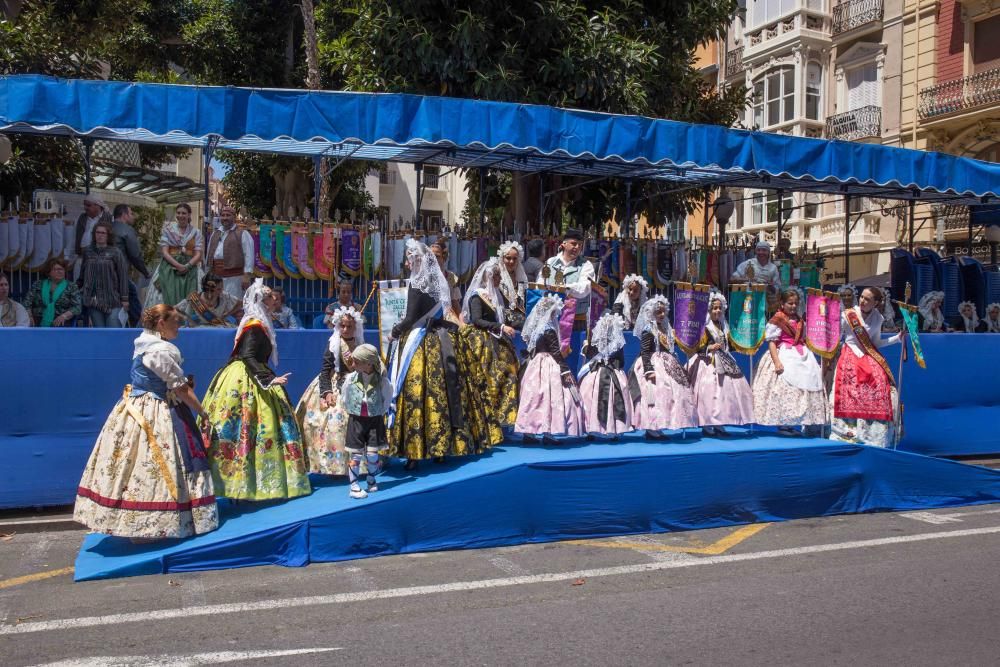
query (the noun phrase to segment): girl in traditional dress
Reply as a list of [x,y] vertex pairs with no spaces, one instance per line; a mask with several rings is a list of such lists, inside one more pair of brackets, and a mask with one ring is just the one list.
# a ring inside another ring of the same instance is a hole
[[918,316],[921,332],[938,333],[945,332],[951,329],[947,325],[942,309],[945,296],[943,291],[932,291],[925,294],[920,300],[918,304]]
[[631,330],[634,326],[640,310],[648,298],[648,284],[644,278],[636,274],[629,274],[622,281],[621,291],[618,295],[611,310],[623,317],[626,327]]
[[321,371],[305,390],[296,409],[296,415],[301,425],[303,442],[306,450],[310,472],[327,475],[347,475],[351,459],[345,449],[345,442],[348,416],[341,398],[341,388],[345,376],[354,369],[352,354],[357,345],[364,344],[363,316],[352,307],[341,307],[334,312],[333,319],[335,326],[323,356]]
[[202,283],[202,291],[189,294],[187,298],[177,304],[176,308],[184,319],[187,326],[194,327],[209,327],[234,328],[238,322],[238,312],[241,306],[241,302],[231,295],[223,290],[223,283],[221,278],[210,273],[203,276]]
[[549,294],[542,297],[528,316],[522,334],[531,358],[526,367],[521,381],[519,406],[514,431],[525,435],[525,441],[531,441],[540,434],[547,443],[551,436],[580,436],[584,429],[584,417],[580,395],[575,383],[572,372],[566,363],[562,353],[563,344],[559,328],[559,318],[564,301],[558,296]]
[[[471,375],[475,396],[480,397],[491,423],[503,427],[513,426],[517,416],[518,404],[518,360],[511,341],[521,327],[514,326],[506,321],[513,307],[502,290],[502,276],[506,271],[497,258],[490,258],[478,268],[467,290],[463,303],[462,318],[472,326],[462,328],[460,335],[473,358],[478,359],[482,370]],[[517,298],[517,290],[512,293]]]
[[753,422],[753,397],[749,384],[730,352],[728,338],[729,329],[726,313],[727,301],[720,292],[712,292],[709,299],[709,309],[706,321],[706,332],[696,353],[689,361],[688,370],[693,386],[693,400],[695,416],[705,435],[712,436],[727,435],[723,425],[741,425]]
[[800,296],[797,290],[789,289],[780,293],[780,307],[765,327],[765,339],[768,343],[768,351],[759,362],[752,389],[755,421],[763,425],[776,425],[781,434],[799,436],[793,426],[822,427],[827,422],[827,402],[824,390],[821,368],[813,355],[804,344],[805,325],[798,312]]
[[858,296],[857,288],[853,284],[849,283],[838,288],[837,293],[841,299],[842,307],[845,310],[853,307],[857,304]]
[[159,242],[160,252],[162,259],[152,279],[152,283],[158,292],[163,303],[174,305],[182,301],[190,294],[198,291],[200,263],[204,247],[202,234],[196,225],[191,225],[191,209],[188,204],[182,203],[175,208],[175,222],[165,222]]
[[660,294],[648,299],[639,311],[633,331],[640,340],[640,356],[634,363],[629,374],[630,393],[634,402],[633,422],[634,428],[646,430],[646,438],[654,440],[669,437],[662,431],[683,429],[696,425],[690,382],[687,374],[674,353],[674,333],[668,319],[669,300]]
[[205,414],[181,366],[183,360],[177,347],[171,343],[178,335],[180,318],[172,306],[160,305],[144,311],[141,321],[143,331],[135,340],[129,384],[101,431],[79,484],[73,518],[95,532],[138,539],[179,538],[208,532],[218,527],[218,517],[211,473],[201,432],[194,417]]
[[586,431],[593,435],[609,436],[616,441],[622,433],[633,431],[632,421],[633,403],[629,390],[627,379],[623,371],[623,364],[618,354],[625,345],[625,322],[621,314],[605,313],[594,326],[591,332],[590,347],[594,355],[581,370],[580,389],[584,410]]
[[406,470],[414,470],[419,460],[432,458],[441,463],[446,455],[465,455],[478,453],[497,443],[488,431],[485,418],[474,404],[461,373],[467,368],[471,372],[484,372],[469,367],[470,361],[464,358],[460,361],[456,353],[456,335],[458,315],[451,310],[452,291],[431,249],[423,243],[411,238],[406,243],[406,260],[410,271],[406,316],[391,329],[392,339],[398,341],[392,360],[390,378],[394,392],[394,404],[388,415],[389,437],[395,456],[407,459]]
[[891,446],[894,438],[894,418],[898,412],[898,395],[891,371],[879,348],[899,341],[902,334],[897,334],[884,341],[881,336],[883,317],[875,306],[882,297],[877,288],[867,287],[861,292],[858,305],[843,312],[841,325],[843,342],[834,377],[834,389],[832,398],[831,439],[883,447]]
[[1000,303],[995,302],[989,304],[986,309],[985,317],[984,321],[986,325],[986,333],[1000,333]]
[[244,314],[237,331],[229,362],[213,378],[204,401],[208,421],[212,427],[210,450],[215,487],[218,495],[236,499],[257,500],[302,496],[311,493],[301,434],[285,389],[288,375],[276,376],[268,365],[268,360],[278,363],[277,345],[270,313],[274,304],[274,294],[258,278],[245,293],[243,301]]

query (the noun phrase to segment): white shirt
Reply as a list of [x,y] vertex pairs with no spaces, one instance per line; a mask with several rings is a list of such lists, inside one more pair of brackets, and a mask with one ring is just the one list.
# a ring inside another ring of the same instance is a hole
[[[254,273],[254,260],[256,251],[252,236],[247,232],[244,229],[241,236],[241,242],[244,258],[243,273]],[[213,235],[220,234],[218,243],[216,247],[213,260],[223,260],[224,243],[226,238],[230,232],[238,230],[235,226],[229,229],[222,228],[213,232]]]
[[773,262],[769,261],[766,265],[762,266],[755,256],[739,264],[731,279],[738,281],[743,281],[747,280],[748,268],[753,267],[753,277],[750,281],[754,284],[760,284],[769,285],[778,290],[782,288],[779,269]]
[[[8,310],[12,308],[15,316],[15,322],[14,327],[30,327],[30,319],[27,310],[21,304],[9,298],[6,303],[0,303],[0,314],[9,315]],[[2,317],[0,317],[0,327],[4,326]]]
[[[546,281],[546,285],[554,285],[554,275],[556,271],[561,271],[564,276],[564,285],[567,290],[567,296],[577,298],[576,312],[578,316],[589,312],[591,291],[591,282],[596,275],[593,263],[581,256],[574,262],[567,261],[561,252],[546,262],[552,273]],[[577,262],[582,262],[578,267]]]
[[[900,341],[901,334],[896,334],[888,339],[882,340],[881,332],[884,319],[881,313],[873,309],[866,318],[858,305],[848,310],[856,312],[875,348],[877,348]],[[859,358],[866,355],[848,320],[845,312],[842,316],[842,339],[845,345]]]
[[100,216],[92,218],[88,217],[85,223],[85,226],[81,242],[81,248],[86,248],[92,244],[92,234],[94,228],[101,218]]

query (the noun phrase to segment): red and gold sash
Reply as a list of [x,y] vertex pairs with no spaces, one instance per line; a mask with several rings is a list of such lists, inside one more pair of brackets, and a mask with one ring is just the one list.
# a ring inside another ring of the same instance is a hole
[[886,374],[888,382],[895,387],[895,382],[890,367],[882,354],[874,344],[865,327],[861,319],[855,310],[850,309],[845,312],[845,317],[853,332],[856,339],[867,355],[879,365]]
[[793,322],[785,313],[779,310],[770,320],[769,322],[780,328],[785,333],[793,339],[793,344],[797,346],[801,344],[804,332],[803,322],[799,320]]

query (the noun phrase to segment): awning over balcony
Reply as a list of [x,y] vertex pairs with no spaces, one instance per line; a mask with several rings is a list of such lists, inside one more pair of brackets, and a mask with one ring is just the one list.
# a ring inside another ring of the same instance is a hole
[[1000,195],[1000,165],[937,153],[747,131],[655,119],[529,105],[413,95],[212,87],[62,79],[33,75],[0,76],[0,131],[110,139],[193,147],[206,146],[294,155],[421,163],[433,165],[659,180],[673,187],[722,186],[818,191],[895,198],[918,198],[973,205]]

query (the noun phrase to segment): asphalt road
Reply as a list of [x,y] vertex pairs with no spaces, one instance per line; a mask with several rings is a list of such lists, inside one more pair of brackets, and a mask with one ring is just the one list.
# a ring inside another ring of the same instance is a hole
[[186,664],[311,665],[703,664],[996,665],[1000,659],[1000,568],[1000,505],[986,505],[943,511],[837,517],[749,527],[393,557],[289,569],[274,567],[134,578],[74,584],[69,573],[46,576],[71,566],[83,533],[74,529],[16,533],[0,540],[0,662],[4,665],[179,665]]

